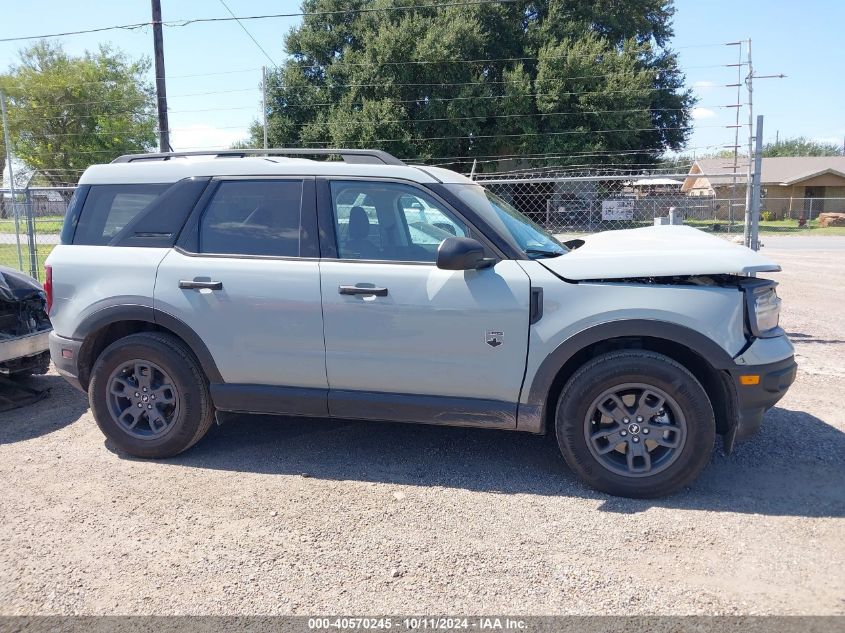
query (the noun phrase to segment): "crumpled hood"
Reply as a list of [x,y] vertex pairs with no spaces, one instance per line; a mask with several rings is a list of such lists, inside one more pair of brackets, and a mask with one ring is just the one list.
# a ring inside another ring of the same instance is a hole
[[6,267],[0,266],[0,300],[11,302],[20,302],[35,298],[46,298],[41,285],[34,279],[16,270]]
[[607,231],[582,238],[583,245],[559,257],[536,260],[556,274],[569,280],[613,279],[637,277],[659,277],[714,274],[739,274],[757,272],[780,271],[779,265],[747,247],[735,244],[688,226],[655,226],[635,229]]

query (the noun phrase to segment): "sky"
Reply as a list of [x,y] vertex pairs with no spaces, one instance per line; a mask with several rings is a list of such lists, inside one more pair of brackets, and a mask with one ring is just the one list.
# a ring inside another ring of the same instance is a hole
[[[784,79],[761,79],[754,81],[754,114],[764,114],[764,141],[799,136],[840,144],[845,140],[845,82],[841,81],[843,64],[842,25],[845,21],[845,1],[829,0],[676,0],[672,46],[678,53],[681,67],[700,102],[693,113],[695,126],[685,154],[708,153],[734,143],[735,130],[725,127],[735,123],[736,109],[724,107],[737,102],[736,88],[724,87],[737,81],[736,68],[724,67],[737,61],[738,47],[723,44],[751,38],[755,75],[786,74]],[[299,22],[299,17],[244,21],[246,27],[272,60],[268,58],[235,21],[164,28],[164,45],[172,146],[177,150],[221,148],[248,136],[248,126],[260,116],[261,67],[283,63],[283,35]],[[72,3],[65,0],[0,1],[0,38],[43,34],[150,20],[150,0],[87,0]],[[152,31],[149,26],[132,31],[111,31],[60,38],[69,53],[78,54],[108,42],[133,57],[152,56]],[[162,0],[163,20],[230,16],[220,0]],[[297,12],[298,0],[224,0],[236,16]],[[10,67],[25,42],[0,43],[0,70]],[[740,144],[747,144],[748,126],[740,130]],[[739,121],[746,125],[749,112],[744,104]],[[739,102],[748,103],[744,89]]]

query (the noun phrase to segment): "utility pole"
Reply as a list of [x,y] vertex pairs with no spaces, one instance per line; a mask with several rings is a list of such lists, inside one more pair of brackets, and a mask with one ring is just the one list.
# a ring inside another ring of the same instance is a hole
[[756,123],[756,135],[754,163],[754,171],[753,180],[750,188],[752,192],[751,207],[751,219],[750,240],[749,247],[753,250],[759,250],[759,225],[761,194],[761,170],[763,135],[763,115],[758,115]]
[[23,261],[21,248],[19,224],[19,218],[17,210],[15,185],[12,156],[11,142],[8,123],[5,96],[0,90],[0,113],[2,116],[2,122],[4,130],[4,137],[6,153],[5,157],[8,165],[12,210],[15,223],[15,229],[19,269],[23,272]]
[[744,244],[750,247],[750,236],[752,189],[752,179],[754,160],[753,143],[754,139],[753,118],[753,74],[751,38],[747,41],[748,47],[748,54],[747,58],[748,68],[748,73],[745,81],[747,89],[748,101],[748,124],[749,128],[748,145],[748,158],[746,188],[746,207],[744,229]]
[[161,5],[160,0],[151,0],[152,6],[152,19],[154,46],[154,65],[156,77],[157,104],[160,145],[160,152],[166,152],[172,151],[169,139],[169,128],[167,106],[165,71],[161,17]]
[[741,100],[741,79],[742,67],[744,66],[742,45],[743,41],[726,43],[727,46],[738,46],[738,58],[736,64],[728,64],[727,67],[737,67],[737,83],[728,85],[727,87],[736,87],[736,102],[727,106],[735,110],[735,124],[731,126],[725,126],[734,128],[734,145],[725,147],[731,147],[733,151],[733,159],[731,167],[732,178],[731,187],[731,195],[728,205],[728,217],[730,230],[733,231],[734,219],[734,206],[740,206],[735,203],[737,190],[737,182],[739,163],[739,139]]
[[267,81],[266,72],[266,67],[262,65],[262,104],[263,126],[263,145],[264,149],[268,149],[268,139],[267,116],[267,110],[266,99],[267,89],[266,85]]
[[[785,74],[767,75],[755,75],[752,62],[751,39],[747,39],[748,51],[747,61],[748,73],[745,80],[748,98],[748,113],[749,117],[748,124],[749,129],[748,146],[748,160],[746,188],[746,207],[744,233],[744,242],[746,246],[751,246],[752,200],[752,177],[754,168],[761,169],[761,163],[754,154],[754,144],[755,140],[753,110],[753,79],[784,78]],[[758,140],[758,151],[762,151],[762,141]]]

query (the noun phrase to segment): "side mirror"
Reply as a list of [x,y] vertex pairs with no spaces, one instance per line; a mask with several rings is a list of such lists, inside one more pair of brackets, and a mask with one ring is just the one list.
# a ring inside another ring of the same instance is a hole
[[484,258],[484,247],[476,240],[470,238],[454,237],[449,237],[442,242],[438,248],[436,264],[438,268],[446,270],[472,270],[486,267],[492,265],[495,260]]

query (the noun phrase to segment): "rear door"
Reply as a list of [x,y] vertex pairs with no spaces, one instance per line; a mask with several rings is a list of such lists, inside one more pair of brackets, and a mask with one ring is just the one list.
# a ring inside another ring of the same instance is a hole
[[314,415],[326,414],[326,379],[316,226],[314,178],[295,177],[266,179],[244,178],[215,180],[184,228],[176,248],[169,252],[159,267],[155,289],[155,308],[179,319],[196,332],[208,348],[227,386],[211,388],[218,408]]
[[[492,426],[512,429],[526,361],[529,321],[530,281],[516,261],[504,260],[487,269],[467,271],[443,271],[434,265],[439,244],[450,236],[483,238],[449,206],[424,189],[409,183],[367,180],[319,181],[321,213],[325,234],[333,237],[320,263],[330,412],[333,416]],[[337,257],[327,257],[334,250]]]

